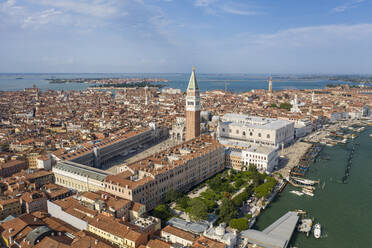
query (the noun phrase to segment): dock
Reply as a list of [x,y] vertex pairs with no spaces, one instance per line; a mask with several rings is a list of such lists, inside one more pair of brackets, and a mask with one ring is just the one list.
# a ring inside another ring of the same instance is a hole
[[279,190],[279,192],[282,192],[288,183],[288,181],[287,180],[283,180],[283,182],[280,187]]
[[291,184],[291,185],[295,187],[306,188],[313,191],[314,189],[315,191],[315,187],[306,185],[298,184],[294,182],[290,179],[290,180],[287,181]]
[[311,231],[312,227],[312,225],[313,223],[311,219],[302,219],[300,222],[299,226],[298,227],[298,231],[301,232],[306,233],[306,234],[308,237]]

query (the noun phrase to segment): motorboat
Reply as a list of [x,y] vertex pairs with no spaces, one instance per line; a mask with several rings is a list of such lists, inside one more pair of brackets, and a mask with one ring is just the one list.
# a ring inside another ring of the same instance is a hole
[[314,193],[312,191],[305,188],[303,188],[302,191],[304,194],[308,195],[313,197],[314,195]]
[[318,239],[319,238],[321,237],[321,226],[318,222],[316,225],[315,223],[314,230],[314,237]]
[[302,196],[304,193],[294,190],[290,191],[290,193],[295,194],[299,196]]

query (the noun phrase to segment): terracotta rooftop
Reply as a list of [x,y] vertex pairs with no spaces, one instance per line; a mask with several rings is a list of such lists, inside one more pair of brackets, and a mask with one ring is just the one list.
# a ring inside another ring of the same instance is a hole
[[169,225],[166,226],[166,227],[162,229],[162,232],[166,232],[173,235],[192,242],[196,240],[198,237],[199,236],[186,231],[180,229]]

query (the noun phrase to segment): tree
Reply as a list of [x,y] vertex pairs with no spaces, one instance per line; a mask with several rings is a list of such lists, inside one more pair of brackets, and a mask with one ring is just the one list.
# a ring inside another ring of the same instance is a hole
[[201,198],[197,197],[190,200],[189,205],[189,206],[186,211],[186,213],[187,211],[192,219],[197,221],[203,219],[207,219],[208,215],[208,207],[204,201]]
[[251,193],[249,191],[245,190],[243,192],[235,196],[232,201],[233,201],[234,205],[237,207],[238,207],[242,206],[243,202],[249,199]]
[[207,200],[217,201],[220,198],[218,194],[217,194],[211,189],[207,189],[207,190],[201,193],[200,196]]
[[249,221],[252,217],[252,215],[248,213],[245,215],[246,220],[247,218]]
[[237,212],[236,208],[231,200],[225,197],[225,198],[222,199],[222,202],[219,209],[219,216],[222,221],[226,223],[228,223],[232,220],[231,219],[237,216]]
[[213,178],[207,181],[207,183],[209,187],[210,188],[215,191],[219,191],[218,190],[220,186],[223,182],[221,178],[220,174],[217,175]]
[[182,208],[180,209],[186,210],[189,206],[190,198],[187,195],[183,196],[184,197],[178,199],[177,202],[177,207]]
[[243,179],[239,178],[240,179],[237,179],[234,183],[235,188],[239,189],[245,182]]
[[266,182],[263,184],[262,184],[254,189],[255,194],[258,198],[265,197],[269,196],[272,191],[277,183],[275,179],[271,177],[266,177]]
[[165,202],[169,203],[174,201],[181,197],[181,193],[173,189],[169,190],[166,194],[165,198]]
[[153,210],[152,214],[153,216],[158,218],[161,219],[162,223],[165,224],[165,222],[173,216],[170,207],[166,204],[160,204]]
[[280,109],[285,109],[289,111],[292,107],[292,105],[290,103],[286,102],[280,104]]
[[277,105],[274,103],[273,102],[270,106],[270,107],[275,108],[277,108]]
[[249,223],[247,219],[245,218],[240,218],[236,219],[232,219],[229,224],[231,228],[237,229],[237,230],[241,231],[245,230],[249,228]]

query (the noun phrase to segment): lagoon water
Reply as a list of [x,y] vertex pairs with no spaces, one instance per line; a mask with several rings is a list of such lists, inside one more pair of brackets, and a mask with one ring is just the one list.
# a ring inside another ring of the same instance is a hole
[[[60,90],[82,90],[92,85],[81,83],[57,84],[51,84],[45,79],[50,78],[72,79],[70,78],[157,78],[161,78],[170,80],[170,82],[164,83],[160,83],[172,88],[178,88],[184,91],[187,86],[190,74],[188,73],[160,73],[156,74],[146,73],[93,73],[71,74],[64,73],[60,74],[32,74],[12,73],[10,74],[0,73],[0,90],[7,91],[22,90],[25,88],[32,87],[35,82],[37,87],[43,90],[49,89]],[[197,78],[201,91],[220,89],[224,89],[227,82],[227,91],[238,92],[249,91],[253,89],[267,89],[268,85],[268,75],[236,74],[209,74],[197,73]],[[319,89],[324,88],[326,84],[345,83],[326,80],[304,80],[293,78],[294,79],[277,80],[273,79],[273,90],[294,89]],[[15,79],[17,78],[24,78],[22,79]]]
[[[315,223],[319,222],[322,226],[322,237],[319,239],[315,239],[312,234],[307,238],[305,234],[296,232],[292,239],[291,244],[300,248],[357,248],[372,247],[372,138],[368,135],[372,133],[372,127],[368,127],[364,132],[360,133],[359,137],[354,140],[361,143],[357,146],[352,159],[352,165],[347,185],[340,182],[343,176],[352,144],[350,142],[345,145],[337,145],[333,147],[325,147],[316,163],[312,164],[306,178],[316,179],[320,179],[321,184],[326,183],[323,191],[319,186],[315,192],[315,196],[311,197],[306,195],[300,196],[295,195],[289,192],[295,188],[289,185],[276,199],[260,216],[256,224],[257,230],[262,230],[288,211],[299,209],[307,211],[311,217],[315,217]],[[321,158],[329,157],[329,161]]]
[[[340,181],[345,170],[349,151],[352,145],[338,145],[334,147],[326,147],[322,152],[321,157],[328,156],[330,160],[319,159],[311,168],[307,176],[314,179],[319,179],[326,184],[324,190],[317,189],[315,197],[299,196],[289,193],[294,187],[288,186],[264,212],[259,218],[256,224],[256,228],[261,230],[270,224],[288,211],[298,209],[306,210],[318,222],[322,224],[323,233],[321,238],[317,240],[312,236],[307,238],[304,234],[295,233],[290,243],[300,248],[347,248],[372,247],[372,139],[368,136],[372,131],[372,127],[368,127],[356,140],[360,145],[354,154],[350,176],[347,184],[341,184]],[[89,84],[74,83],[64,84],[49,84],[46,78],[100,78],[117,77],[126,78],[130,77],[149,78],[163,78],[171,81],[167,83],[160,83],[172,88],[186,89],[189,77],[189,73],[171,74],[155,74],[133,73],[131,74],[0,74],[0,91],[7,91],[22,90],[27,87],[31,87],[34,83],[43,90],[51,89],[58,90],[83,90],[90,86]],[[249,91],[253,89],[267,89],[267,75],[231,74],[204,74],[198,73],[197,77],[201,91],[220,89],[225,89],[225,82],[229,91],[236,92]],[[326,84],[336,82],[325,80],[302,80],[295,79],[291,80],[273,81],[273,90],[292,89],[319,89],[324,88]],[[15,79],[20,77],[24,79]]]

